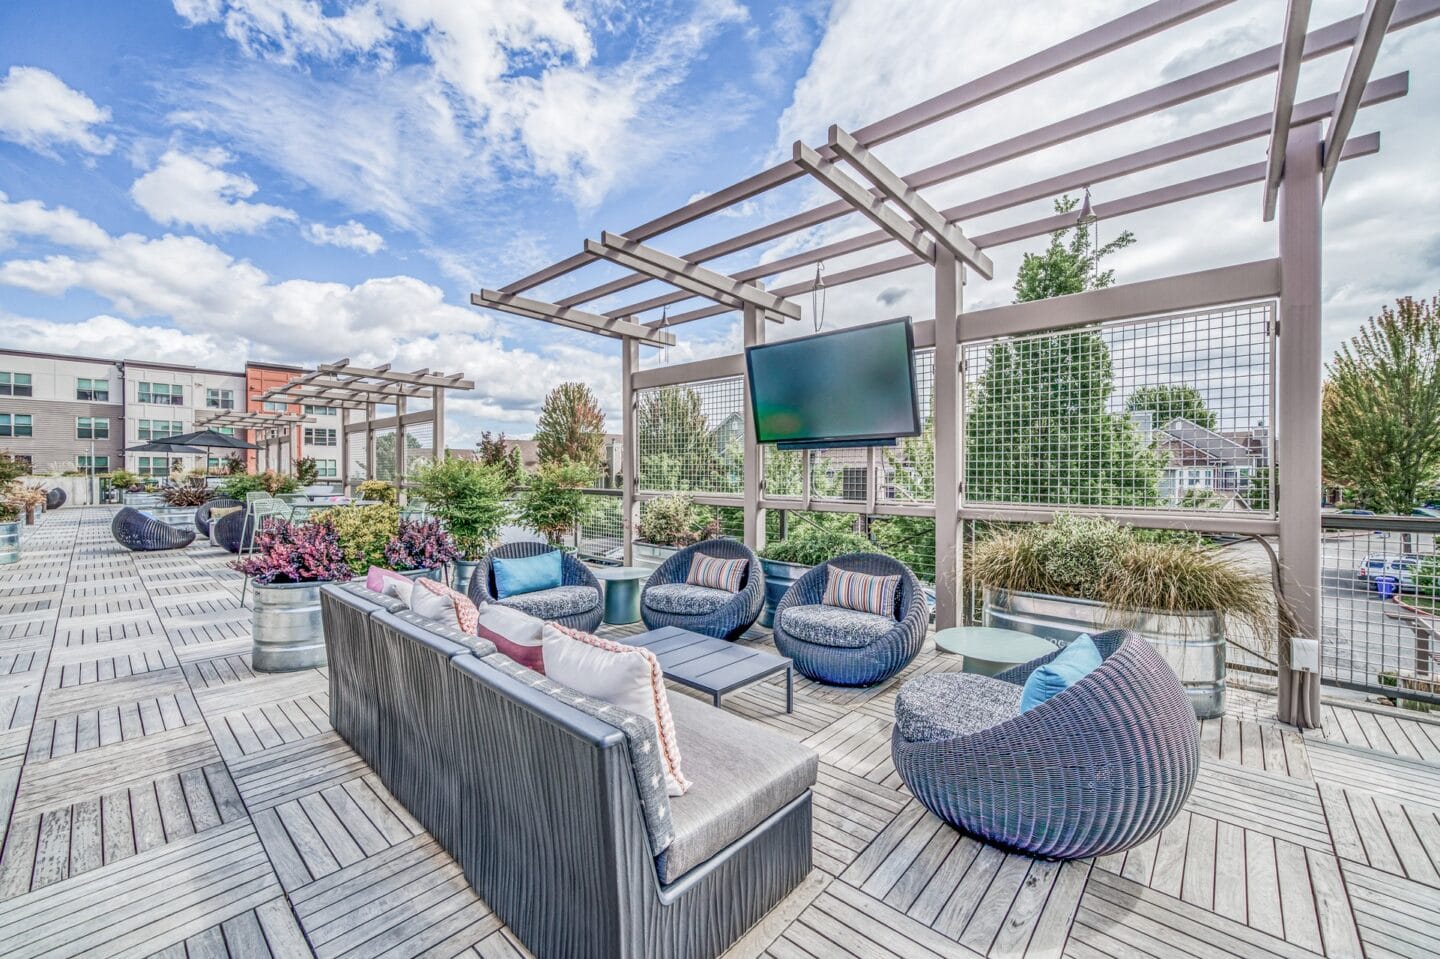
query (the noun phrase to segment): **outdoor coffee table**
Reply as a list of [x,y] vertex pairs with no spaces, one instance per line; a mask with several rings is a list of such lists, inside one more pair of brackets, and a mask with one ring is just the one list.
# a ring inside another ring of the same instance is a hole
[[693,689],[710,694],[714,705],[719,708],[724,694],[760,681],[781,672],[785,672],[787,713],[793,712],[793,665],[791,659],[768,651],[695,633],[676,627],[664,627],[624,639],[629,645],[647,648],[655,655],[666,678]]
[[993,627],[974,626],[948,628],[937,632],[934,637],[936,645],[942,651],[963,656],[964,660],[962,668],[964,672],[992,676],[1012,667],[1054,652],[1056,645],[1048,640],[1028,633]]
[[603,623],[617,625],[633,623],[640,619],[640,585],[654,571],[647,568],[622,566],[618,567],[593,567],[592,571],[598,580],[604,583],[604,602]]

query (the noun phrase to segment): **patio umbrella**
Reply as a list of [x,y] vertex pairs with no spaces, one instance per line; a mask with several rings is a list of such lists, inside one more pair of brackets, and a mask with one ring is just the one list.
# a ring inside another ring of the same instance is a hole
[[164,444],[168,446],[182,445],[212,449],[233,449],[258,450],[260,447],[237,437],[212,430],[206,429],[155,440],[155,444]]
[[155,441],[141,444],[127,448],[126,452],[153,453],[161,453],[173,455],[205,455],[206,450],[196,446],[171,444]]

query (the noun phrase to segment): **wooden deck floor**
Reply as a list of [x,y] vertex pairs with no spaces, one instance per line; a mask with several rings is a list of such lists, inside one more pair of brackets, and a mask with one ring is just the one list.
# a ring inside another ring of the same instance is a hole
[[[108,510],[69,509],[48,515],[25,536],[24,562],[0,571],[0,956],[178,956],[525,955],[525,950],[465,882],[458,869],[330,728],[323,672],[259,676],[249,669],[249,612],[238,604],[239,578],[204,540],[182,552],[131,554],[111,542]],[[1186,810],[1158,838],[1121,856],[1061,864],[1008,855],[959,835],[913,802],[889,762],[890,711],[900,681],[920,671],[958,669],[956,660],[928,647],[902,677],[876,689],[851,692],[798,681],[796,711],[786,716],[779,681],[732,695],[726,707],[811,745],[822,759],[815,799],[815,871],[732,951],[735,957],[1018,956],[1434,956],[1440,928],[1440,724],[1394,711],[1326,707],[1324,732],[1306,737],[1264,721],[1272,707],[1261,697],[1237,695],[1229,717],[1204,725],[1204,774]]]

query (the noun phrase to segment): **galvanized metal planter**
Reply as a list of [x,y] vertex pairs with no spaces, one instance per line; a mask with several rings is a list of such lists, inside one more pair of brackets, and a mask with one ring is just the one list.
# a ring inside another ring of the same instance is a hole
[[454,589],[462,594],[469,595],[469,585],[477,569],[483,561],[457,560],[454,563]]
[[987,588],[984,595],[983,625],[1017,630],[1057,641],[1069,641],[1079,633],[1093,633],[1121,626],[1141,634],[1179,676],[1199,719],[1215,718],[1224,714],[1226,659],[1223,617],[1211,610],[1181,614],[1147,611],[1117,616],[1108,605],[1090,600]]
[[788,590],[812,567],[785,562],[762,559],[761,563],[765,578],[765,601],[759,621],[762,626],[772,627],[775,609]]
[[21,523],[17,521],[0,523],[0,565],[18,563],[21,558]]
[[392,570],[400,575],[414,580],[425,579],[432,580],[438,582],[444,582],[444,567],[435,567],[433,568],[402,570]]
[[666,560],[675,553],[679,551],[680,547],[653,544],[635,539],[632,551],[634,566],[650,569],[656,569]]
[[270,672],[289,671],[323,666],[327,663],[320,606],[320,589],[325,582],[310,581],[297,583],[254,584],[254,601],[252,631],[252,668],[257,671]]

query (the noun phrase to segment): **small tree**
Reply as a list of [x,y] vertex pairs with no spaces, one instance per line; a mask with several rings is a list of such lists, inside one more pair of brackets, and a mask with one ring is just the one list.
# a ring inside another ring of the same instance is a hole
[[601,451],[604,439],[605,416],[589,386],[579,382],[565,382],[551,390],[543,402],[535,434],[539,462],[543,464],[562,463],[581,464],[596,472],[602,464]]
[[641,489],[654,491],[710,491],[723,484],[727,469],[703,411],[700,393],[686,387],[666,386],[643,393],[637,412],[638,448],[640,452],[639,474]]
[[1134,391],[1126,402],[1127,412],[1150,412],[1153,418],[1152,425],[1160,429],[1177,418],[1184,418],[1206,429],[1215,430],[1218,421],[1214,412],[1208,409],[1201,393],[1195,387],[1185,384],[1169,384],[1142,387]]
[[558,545],[565,536],[576,528],[584,519],[587,503],[583,489],[594,481],[594,471],[586,464],[560,462],[542,464],[528,479],[525,486],[518,494],[516,506],[517,519],[524,525],[544,535],[550,543]]
[[478,462],[447,457],[439,460],[423,462],[417,466],[411,478],[417,492],[430,506],[431,511],[443,521],[465,559],[478,561],[498,539],[501,528],[509,517],[509,509],[505,500],[510,490],[507,478],[497,469]]
[[[1016,302],[1025,302],[1108,287],[1114,282],[1114,270],[1099,270],[1099,261],[1136,242],[1132,231],[1123,231],[1113,240],[1099,247],[1093,246],[1093,238],[1087,226],[1078,224],[1052,232],[1049,246],[1043,254],[1024,254],[1014,287]],[[1054,206],[1057,214],[1070,213],[1079,203],[1067,194],[1056,200]]]
[[482,432],[481,438],[476,445],[477,456],[480,462],[500,470],[510,477],[512,487],[517,486],[523,477],[523,469],[519,448],[510,446],[503,431],[496,436],[487,430]]

